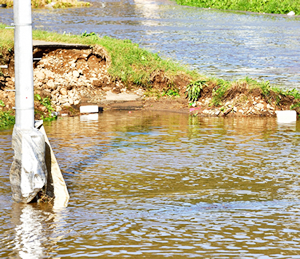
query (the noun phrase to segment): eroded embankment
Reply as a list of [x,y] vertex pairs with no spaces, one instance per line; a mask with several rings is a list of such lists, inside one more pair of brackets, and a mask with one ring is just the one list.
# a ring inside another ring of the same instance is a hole
[[[65,45],[41,45],[34,47],[34,91],[36,96],[48,99],[55,111],[71,114],[76,114],[80,105],[85,104],[96,104],[107,109],[111,108],[128,109],[142,108],[152,110],[165,110],[187,112],[191,112],[200,116],[275,116],[275,110],[284,110],[293,108],[299,113],[299,96],[290,94],[286,92],[275,92],[266,82],[256,86],[250,78],[232,83],[221,80],[205,78],[192,83],[190,77],[183,73],[170,78],[162,71],[156,71],[152,73],[146,85],[137,85],[132,82],[123,82],[117,78],[113,78],[107,70],[111,64],[111,58],[105,49],[100,46],[91,47],[82,45],[77,47]],[[0,99],[3,103],[0,109],[5,110],[11,110],[14,105],[14,62],[13,51],[3,51],[0,61],[0,65],[7,65],[7,68],[2,68],[0,78]],[[36,118],[47,116],[49,111],[41,101],[35,100]]]
[[[75,47],[66,45],[62,46],[47,45],[43,46],[36,46],[33,51],[34,63],[34,91],[35,95],[39,95],[42,99],[47,97],[51,100],[51,104],[55,111],[73,114],[78,111],[79,105],[88,103],[110,108],[111,103],[129,101],[125,98],[117,98],[123,94],[131,94],[131,100],[137,100],[140,102],[137,107],[141,108],[144,104],[144,99],[145,87],[138,86],[131,82],[127,82],[126,86],[121,80],[114,78],[109,74],[108,69],[111,63],[110,57],[106,50],[102,47],[98,46],[91,47],[82,45]],[[3,51],[0,61],[2,65],[6,65],[8,68],[2,68],[0,79],[0,100],[4,101],[5,106],[0,108],[3,110],[11,110],[14,105],[14,58],[13,51]],[[182,89],[191,81],[186,75],[180,76],[175,76],[173,81],[166,77],[163,72],[153,72],[149,81],[149,86],[157,92],[168,87],[171,83],[178,89]],[[43,111],[47,116],[47,109],[39,101],[35,101],[35,107],[38,116]],[[106,97],[116,96],[116,100]],[[135,99],[132,99],[133,95]]]

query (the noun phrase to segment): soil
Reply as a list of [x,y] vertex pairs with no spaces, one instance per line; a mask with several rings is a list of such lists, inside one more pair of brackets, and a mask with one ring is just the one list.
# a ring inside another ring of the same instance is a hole
[[[271,91],[269,95],[265,96],[260,89],[251,89],[245,84],[233,85],[224,95],[218,106],[212,105],[213,92],[218,88],[215,83],[209,82],[203,87],[199,100],[191,105],[186,97],[186,86],[191,82],[191,78],[185,74],[179,74],[173,78],[168,78],[163,71],[156,71],[150,78],[150,87],[137,86],[131,82],[124,83],[117,79],[111,77],[108,71],[110,64],[110,58],[106,51],[99,46],[94,48],[75,49],[68,46],[62,47],[41,46],[34,48],[34,82],[35,94],[39,94],[43,98],[49,98],[54,109],[61,114],[78,115],[80,105],[95,104],[104,109],[120,109],[129,110],[140,109],[192,113],[199,116],[276,116],[275,110],[289,110],[291,105],[297,103],[293,96],[280,96],[281,100]],[[4,103],[6,107],[0,107],[1,110],[12,110],[14,103],[14,51],[2,51],[0,58],[0,65],[8,65],[0,70],[0,98]],[[36,117],[47,116],[48,111],[39,101],[35,101]],[[119,96],[131,94],[136,96],[136,100],[128,100],[120,98],[115,100],[107,99],[108,93],[114,93]],[[179,91],[181,97],[164,95],[171,86]],[[296,110],[299,115],[300,110]]]

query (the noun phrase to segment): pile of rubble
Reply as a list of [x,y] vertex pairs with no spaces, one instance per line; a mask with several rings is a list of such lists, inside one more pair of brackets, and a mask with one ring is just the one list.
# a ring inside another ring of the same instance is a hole
[[[104,99],[107,91],[127,91],[121,81],[112,79],[107,70],[110,64],[110,58],[105,49],[99,46],[85,49],[67,48],[36,47],[33,52],[34,58],[34,93],[40,95],[42,98],[49,97],[52,105],[56,111],[60,111],[65,107],[75,106],[81,103],[97,103]],[[4,110],[10,110],[14,105],[14,61],[12,56],[6,62],[9,67],[2,69],[2,76],[0,76],[0,98],[5,104]]]
[[[99,47],[88,49],[56,49],[45,53],[44,49],[42,59],[36,62],[34,69],[34,81],[35,93],[43,97],[48,97],[51,99],[52,105],[58,112],[64,107],[68,107],[72,105],[78,105],[83,99],[91,102],[95,102],[104,95],[104,90],[107,88],[121,87],[121,83],[112,80],[107,71],[109,63],[108,56],[105,51],[105,50]],[[36,55],[42,50],[36,49],[34,54]]]

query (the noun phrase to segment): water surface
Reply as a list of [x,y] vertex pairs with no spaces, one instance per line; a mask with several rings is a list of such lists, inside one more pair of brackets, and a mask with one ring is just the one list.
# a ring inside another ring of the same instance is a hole
[[12,161],[11,131],[0,131],[0,150],[1,154],[0,173],[1,182],[0,193],[0,258],[97,258],[101,257],[124,258],[162,258],[166,257],[183,258],[300,258],[300,216],[299,159],[300,125],[278,125],[275,119],[217,118],[194,118],[184,114],[137,112],[107,112],[99,115],[98,120],[88,121],[78,118],[63,118],[45,127],[66,180],[71,198],[67,208],[59,209],[48,206],[14,204],[11,200],[8,172]]

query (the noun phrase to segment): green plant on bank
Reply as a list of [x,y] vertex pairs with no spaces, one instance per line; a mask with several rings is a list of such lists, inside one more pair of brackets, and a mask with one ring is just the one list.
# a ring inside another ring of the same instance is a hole
[[153,97],[157,99],[157,100],[161,98],[162,96],[161,91],[160,91],[157,89],[148,88],[144,93],[144,96],[147,97]]
[[172,87],[166,90],[163,90],[162,96],[177,97],[181,96],[180,95],[179,90],[176,88],[172,86]]
[[52,114],[52,113],[54,110],[54,109],[51,105],[51,101],[49,97],[41,98],[42,97],[38,94],[35,94],[35,100],[39,101],[39,103],[45,107],[46,107],[48,114],[47,118],[46,116],[45,118],[42,114],[41,116],[42,120],[47,121],[52,121],[58,118],[57,117],[57,116]]
[[264,97],[265,97],[267,100],[270,94],[271,89],[272,89],[270,85],[269,81],[264,81],[260,83],[260,88]]
[[217,89],[214,89],[212,93],[212,97],[211,104],[215,106],[219,106],[221,104],[223,96],[224,96],[227,91],[230,87],[231,86],[230,82],[221,79],[217,79]]
[[194,82],[191,82],[187,87],[186,91],[189,102],[195,102],[200,98],[201,94],[201,90],[202,90],[204,86],[207,86],[206,81],[207,80],[198,80]]
[[84,37],[98,37],[98,36],[95,32],[87,33],[86,31],[79,36]]
[[205,8],[211,8],[225,10],[231,10],[248,11],[262,13],[267,13],[286,14],[291,11],[294,11],[298,16],[300,13],[300,0],[283,0],[281,1],[275,0],[225,0],[227,1],[221,0],[174,0],[178,3],[176,4],[185,5],[198,7]]
[[[15,121],[15,116],[11,114],[11,112],[10,111],[6,112],[7,111],[0,111],[0,127],[1,129],[4,128],[14,125]],[[0,105],[1,107],[5,107],[4,101],[0,100]]]

